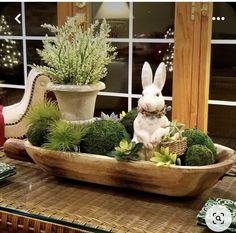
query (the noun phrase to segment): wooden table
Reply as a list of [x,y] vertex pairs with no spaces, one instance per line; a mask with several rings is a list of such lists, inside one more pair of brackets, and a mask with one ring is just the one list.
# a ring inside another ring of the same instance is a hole
[[1,157],[0,161],[16,165],[17,170],[17,174],[4,182],[0,183],[0,224],[1,228],[0,232],[8,232],[7,229],[13,229],[13,232],[24,232],[31,229],[29,232],[99,232],[127,232],[132,233],[139,232],[166,233],[170,232],[187,233],[205,233],[210,232],[207,228],[196,224],[196,216],[197,214],[209,197],[218,197],[236,200],[236,178],[230,177],[225,177],[216,185],[211,189],[206,191],[197,197],[189,198],[176,198],[130,190],[126,190],[98,185],[63,179],[50,176],[38,168],[35,164],[13,160],[5,157]]

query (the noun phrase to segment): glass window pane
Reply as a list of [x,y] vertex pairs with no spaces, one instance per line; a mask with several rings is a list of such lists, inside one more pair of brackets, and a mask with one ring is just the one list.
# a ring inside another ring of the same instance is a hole
[[33,2],[35,3],[25,3],[26,15],[26,34],[29,35],[34,36],[38,35],[39,36],[43,36],[46,34],[51,35],[51,33],[47,30],[41,27],[41,25],[45,23],[55,25],[57,25],[57,4],[56,2],[48,3],[39,3]]
[[236,150],[236,119],[236,107],[234,106],[227,106],[213,105],[209,105],[208,131],[209,133],[215,143],[218,143]]
[[127,38],[129,33],[128,34],[129,18],[129,7],[128,3],[124,2],[94,2],[92,5],[92,20],[93,20],[97,19],[101,21],[104,17],[111,26],[111,28],[110,37],[115,38]]
[[154,74],[159,64],[163,61],[165,62],[167,69],[167,74],[166,81],[164,87],[162,91],[162,95],[167,96],[172,96],[172,88],[173,64],[174,48],[174,44],[172,43],[134,43],[133,48],[133,73],[132,86],[132,90],[134,94],[141,94],[142,92],[141,77],[141,73],[142,67],[145,61],[149,62],[152,68],[153,74]]
[[1,88],[0,86],[0,104],[2,104],[4,106],[8,106],[19,102],[22,98],[24,94],[25,89],[19,89],[5,88]]
[[[27,43],[27,61],[28,65],[32,65],[34,64],[39,65],[43,65],[43,62],[39,56],[36,50],[36,49],[40,49],[40,51],[43,47],[42,41],[38,40],[27,40],[26,45]],[[29,66],[28,68],[28,73],[31,68]]]
[[236,44],[229,45],[223,44],[214,44],[212,45],[211,68],[210,91],[210,99],[223,100],[232,101],[236,101],[236,62],[235,58],[236,50]]
[[105,92],[111,92],[128,93],[128,43],[113,43],[113,46],[117,47],[117,50],[118,54],[115,60],[108,65],[108,73],[106,77],[105,77],[103,81],[104,81],[106,85]]
[[4,39],[0,41],[0,70],[1,74],[0,79],[1,83],[8,84],[13,84],[24,85],[23,63],[22,46],[22,41],[18,40],[14,40]]
[[[134,3],[134,28],[133,30],[135,39],[136,38],[173,38],[174,36],[173,29],[174,23],[175,3],[173,2],[162,2],[152,3],[148,2],[143,3],[139,2],[140,3]],[[171,31],[168,30],[171,29]]]
[[113,112],[117,114],[121,113],[123,111],[127,112],[128,106],[128,99],[124,97],[118,97],[102,96],[98,96],[96,102],[95,115],[96,117],[100,117],[102,111],[103,112],[107,114],[111,114]]
[[215,39],[236,39],[236,6],[234,2],[228,3],[222,2],[218,2],[213,4],[213,13],[212,38]]
[[[22,35],[22,25],[18,23],[15,19],[16,16],[21,13],[21,3],[9,3],[5,2],[7,3],[0,3],[0,35],[8,36],[15,35],[19,36]],[[21,21],[21,17],[19,17],[20,22]]]

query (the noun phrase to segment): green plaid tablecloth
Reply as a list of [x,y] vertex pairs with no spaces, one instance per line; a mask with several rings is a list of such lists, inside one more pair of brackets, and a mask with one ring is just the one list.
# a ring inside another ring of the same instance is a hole
[[15,166],[4,163],[0,163],[0,182],[13,175],[16,174],[16,168]]
[[201,225],[205,225],[206,226],[205,218],[207,210],[209,209],[214,205],[220,205],[224,206],[231,212],[232,220],[232,221],[229,228],[226,230],[229,232],[236,232],[236,201],[231,200],[227,199],[219,198],[210,198],[205,204],[198,214],[197,217],[197,223]]

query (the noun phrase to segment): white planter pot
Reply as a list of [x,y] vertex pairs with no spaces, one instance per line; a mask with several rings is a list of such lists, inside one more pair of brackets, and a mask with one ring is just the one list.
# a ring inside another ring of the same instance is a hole
[[93,120],[95,104],[97,95],[99,91],[105,89],[105,85],[103,82],[99,82],[95,84],[85,85],[80,86],[78,85],[61,85],[57,84],[49,83],[47,89],[54,92],[56,96],[60,112],[61,112],[61,118],[64,120],[77,123],[83,123],[88,122]]

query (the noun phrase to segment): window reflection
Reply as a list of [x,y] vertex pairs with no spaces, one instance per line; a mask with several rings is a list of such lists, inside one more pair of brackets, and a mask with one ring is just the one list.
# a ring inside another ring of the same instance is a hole
[[[40,49],[40,51],[43,47],[42,41],[38,40],[27,40],[27,44],[26,42],[27,48],[27,63],[30,65],[36,64],[38,65],[42,65],[44,64],[37,52],[37,49]],[[31,68],[29,66],[28,68],[28,72],[29,72]]]
[[24,85],[23,65],[22,52],[22,41],[6,39],[2,39],[4,40],[0,40],[0,67],[1,75],[0,79],[2,83],[11,84],[17,84]]
[[236,123],[235,119],[236,113],[236,107],[232,106],[231,106],[210,105],[209,106],[208,129],[209,134],[213,139],[215,143],[218,143],[236,150],[236,145],[235,141],[236,139]]
[[97,19],[101,21],[104,17],[110,25],[111,27],[110,37],[113,38],[126,38],[128,37],[129,13],[129,7],[128,3],[124,2],[98,2],[92,4],[92,19],[95,20]]
[[210,90],[210,99],[220,100],[235,101],[236,101],[236,62],[235,58],[236,50],[236,45],[232,44],[233,45],[221,44],[213,44],[212,46],[211,67]]
[[44,36],[46,34],[51,35],[51,32],[41,27],[41,25],[45,23],[55,25],[57,25],[57,4],[56,2],[40,3],[32,2],[34,3],[25,3],[26,13],[26,33],[27,35],[36,36],[36,35],[40,36]]
[[[220,44],[212,44],[211,63],[211,69],[210,86],[209,99],[217,100],[230,101],[236,102],[236,62],[235,58],[236,48],[236,44],[222,44],[223,40]],[[236,106],[213,105],[209,105],[208,124],[208,130],[215,143],[222,144],[236,150],[236,145],[235,141],[236,137]],[[218,2],[213,4],[213,18],[212,39],[236,39],[236,8],[235,3],[230,3]]]
[[166,82],[162,91],[162,94],[166,96],[172,96],[172,81],[173,59],[174,55],[173,51],[174,47],[173,43],[134,43],[133,50],[133,73],[132,88],[134,94],[141,94],[142,92],[141,79],[141,73],[142,67],[145,61],[149,62],[152,68],[153,72],[154,73],[160,63],[164,61],[167,66],[167,73]]
[[127,112],[128,108],[128,99],[125,97],[118,97],[102,96],[98,96],[96,101],[95,114],[96,117],[100,117],[101,113],[102,112],[103,112],[110,115],[113,111],[116,114],[118,114],[122,112],[123,111]]
[[18,67],[21,62],[22,53],[18,50],[15,40],[5,39],[1,41],[0,48],[0,68],[3,69],[13,69]]
[[4,88],[0,87],[0,104],[4,106],[8,106],[16,103],[19,102],[22,98],[24,94],[24,89],[20,89]]
[[128,43],[112,43],[113,45],[117,47],[117,54],[118,52],[116,59],[109,64],[108,65],[108,73],[106,77],[105,77],[103,81],[104,81],[106,85],[105,92],[111,92],[128,93]]
[[[154,3],[146,2],[144,3],[134,3],[134,37],[137,38],[165,38],[166,31],[167,31],[170,26],[174,25],[174,21],[175,3],[167,2],[163,3],[163,2]],[[173,38],[175,34],[170,34],[168,38]]]
[[215,39],[236,39],[236,7],[235,3],[232,3],[218,2],[213,4],[213,13],[212,38]]
[[20,12],[21,14],[21,3],[17,3],[16,2],[12,3],[0,3],[0,35],[9,36],[14,35],[18,36],[22,35],[22,29],[21,27],[22,25],[16,22],[15,18]]

